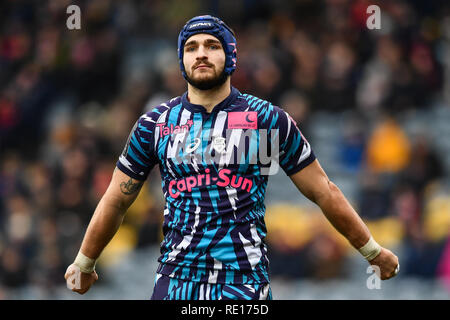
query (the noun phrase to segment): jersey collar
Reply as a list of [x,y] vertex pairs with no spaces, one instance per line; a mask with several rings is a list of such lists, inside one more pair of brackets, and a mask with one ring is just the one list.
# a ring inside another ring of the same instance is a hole
[[[231,91],[228,97],[214,107],[211,113],[217,112],[231,107],[233,103],[240,94],[240,93],[235,87],[231,86]],[[181,100],[183,107],[193,112],[198,112],[207,113],[205,107],[201,105],[195,104],[193,104],[188,101],[187,96],[188,92],[186,91],[182,96]]]

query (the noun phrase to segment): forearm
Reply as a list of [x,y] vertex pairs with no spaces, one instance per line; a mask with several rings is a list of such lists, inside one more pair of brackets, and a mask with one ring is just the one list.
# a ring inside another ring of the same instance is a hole
[[391,278],[397,274],[398,270],[398,258],[390,251],[381,247],[372,237],[368,228],[336,185],[330,181],[317,160],[316,160],[308,166],[290,177],[299,190],[309,199],[318,205],[326,217],[338,232],[340,232],[350,243],[357,250],[372,264],[380,267],[380,277],[382,280]]
[[340,190],[333,182],[328,181],[328,189],[319,197],[313,201],[319,206],[326,217],[335,228],[339,232],[349,241],[354,248],[358,249],[366,244],[370,237],[370,231]]
[[128,176],[120,170],[114,170],[110,184],[95,210],[87,229],[79,251],[74,261],[68,268],[65,275],[68,287],[75,291],[83,295],[98,278],[95,268],[96,262],[103,250],[114,236],[122,223],[126,212],[136,198],[142,186],[143,181],[135,180]]
[[109,196],[105,195],[100,201],[97,206],[92,217],[85,234],[80,251],[89,258],[96,259],[100,256],[101,253],[116,233],[122,223],[126,210],[129,208],[119,201]]

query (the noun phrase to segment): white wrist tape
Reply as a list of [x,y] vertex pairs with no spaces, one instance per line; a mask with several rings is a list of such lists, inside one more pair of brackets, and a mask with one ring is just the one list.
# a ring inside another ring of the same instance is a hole
[[95,270],[96,260],[94,259],[89,258],[79,251],[78,254],[75,259],[74,264],[78,266],[82,272],[86,273],[90,273],[94,271]]
[[367,243],[362,247],[358,250],[363,256],[366,260],[370,261],[377,257],[381,251],[382,247],[374,240],[372,236],[371,236]]

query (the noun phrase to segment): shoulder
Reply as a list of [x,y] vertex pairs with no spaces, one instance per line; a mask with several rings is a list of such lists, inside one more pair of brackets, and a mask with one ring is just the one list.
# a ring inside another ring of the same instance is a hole
[[257,112],[259,124],[260,124],[264,127],[269,126],[270,128],[276,126],[278,122],[286,120],[287,115],[283,109],[275,105],[269,101],[262,99],[250,94],[241,94],[240,97],[246,102],[247,106],[247,111],[252,111]]
[[173,108],[177,106],[181,103],[181,96],[178,96],[164,102],[156,106],[153,106],[148,109],[148,111],[141,115],[138,121],[139,122],[143,124],[146,123],[153,124],[157,122],[159,118]]
[[265,100],[250,94],[245,93],[241,93],[239,96],[240,99],[244,101],[244,103],[248,106],[248,110],[251,111],[258,111],[258,112],[264,109],[264,107],[268,106],[273,104],[266,100]]

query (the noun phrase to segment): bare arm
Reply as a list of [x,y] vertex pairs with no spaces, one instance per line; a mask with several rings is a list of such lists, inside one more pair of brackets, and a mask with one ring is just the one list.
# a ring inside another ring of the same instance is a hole
[[[114,172],[109,186],[96,208],[89,224],[82,243],[80,251],[75,260],[67,269],[65,275],[66,282],[69,289],[80,294],[87,292],[93,283],[98,280],[98,276],[94,268],[96,260],[115,234],[122,223],[125,214],[130,205],[134,202],[143,184],[143,182],[131,178],[116,168]],[[84,265],[84,270],[80,267]],[[79,258],[83,260],[76,260]]]
[[330,222],[342,235],[346,237],[353,246],[357,249],[363,246],[370,239],[370,233],[367,227],[354,209],[337,186],[331,182],[317,160],[299,172],[290,177],[298,189],[309,199],[318,205],[326,217]]
[[143,184],[143,182],[131,178],[120,170],[116,168],[113,174],[112,179],[105,193],[99,202],[96,208],[89,224],[81,246],[81,252],[88,257],[93,259],[97,259],[103,250],[113,237],[122,223],[125,214],[127,210],[135,200]]
[[[338,231],[349,241],[354,248],[358,249],[364,246],[371,236],[370,231],[357,213],[337,186],[331,182],[317,160],[315,161],[297,173],[289,176],[298,189],[309,199],[318,205],[326,217],[335,228]],[[381,279],[388,279],[395,275],[395,270],[398,264],[398,258],[388,249],[382,248],[381,253],[369,262],[370,264],[379,266],[381,273],[380,275]]]

